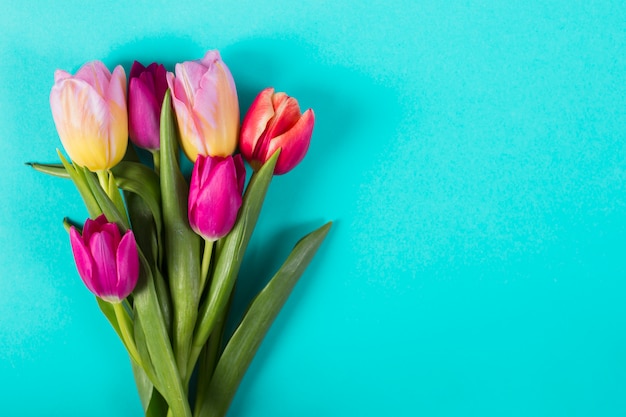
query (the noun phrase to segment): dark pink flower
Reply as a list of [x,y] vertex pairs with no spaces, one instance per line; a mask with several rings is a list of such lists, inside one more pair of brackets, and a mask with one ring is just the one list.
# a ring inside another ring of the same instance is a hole
[[129,122],[129,133],[131,141],[139,147],[150,150],[157,150],[160,146],[160,137],[159,133],[161,108],[167,88],[167,72],[162,64],[152,63],[147,68],[135,60],[131,69],[129,80],[129,96],[128,100]]
[[195,232],[207,240],[214,241],[228,234],[234,225],[240,207],[242,203],[242,195],[246,176],[244,164],[241,155],[222,157],[215,157],[198,155],[192,173],[190,186],[188,212],[190,225]]
[[139,274],[139,257],[133,232],[129,229],[122,237],[116,224],[107,222],[106,217],[102,215],[94,220],[88,219],[84,226],[82,236],[74,226],[70,230],[70,242],[79,274],[88,289],[97,296],[109,302],[116,303],[126,298],[136,286]]

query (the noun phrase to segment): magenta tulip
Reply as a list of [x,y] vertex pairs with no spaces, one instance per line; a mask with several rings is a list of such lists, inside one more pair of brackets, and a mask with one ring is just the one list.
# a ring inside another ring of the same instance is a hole
[[102,215],[94,220],[88,219],[83,228],[82,236],[73,226],[70,230],[70,242],[79,274],[88,289],[97,296],[108,302],[116,303],[126,298],[136,286],[139,274],[139,257],[133,232],[129,229],[122,237],[116,224],[107,222],[106,217]]
[[199,155],[194,165],[190,184],[188,214],[190,225],[194,231],[208,241],[214,241],[226,235],[233,227],[242,203],[242,196],[246,175],[245,168],[241,155],[231,156],[224,158]]
[[161,108],[165,94],[168,88],[167,81],[167,72],[164,66],[153,62],[146,68],[140,62],[135,61],[132,66],[129,78],[129,94],[128,101],[129,123],[129,133],[131,141],[139,147],[153,151],[160,148],[160,137],[159,133]]
[[177,118],[181,145],[188,158],[194,163],[198,155],[226,157],[232,154],[236,149],[239,130],[239,107],[235,83],[229,70],[222,60],[218,51],[210,51],[200,60],[184,62],[175,66],[175,74],[168,73],[168,84],[172,94],[172,102]]
[[283,93],[274,93],[274,88],[267,88],[260,93],[253,102],[244,119],[241,131],[239,144],[241,152],[253,168],[257,169],[263,164],[280,148],[281,152],[273,173],[277,175],[283,174],[291,170],[304,158],[309,146],[314,124],[314,114],[311,108],[302,114],[297,101]]

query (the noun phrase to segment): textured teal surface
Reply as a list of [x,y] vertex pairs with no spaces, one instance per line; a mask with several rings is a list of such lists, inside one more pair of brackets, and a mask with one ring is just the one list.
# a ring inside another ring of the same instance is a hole
[[47,98],[56,68],[74,71],[87,60],[101,59],[108,65],[161,61],[171,69],[176,61],[200,58],[207,49],[219,49],[234,75],[244,110],[263,87],[273,86],[298,98],[304,108],[313,107],[318,118],[309,155],[295,171],[274,181],[244,268],[238,299],[240,309],[287,254],[299,236],[326,220],[335,220],[335,227],[269,334],[238,392],[229,416],[625,416],[626,407],[626,4],[622,1],[355,1],[129,2],[40,1],[26,0],[6,6],[0,16],[0,242],[0,416],[141,416],[141,410],[125,352],[78,277],[61,220],[65,215],[80,221],[87,215],[70,182],[37,174],[22,164],[27,161],[54,162],[59,145]]

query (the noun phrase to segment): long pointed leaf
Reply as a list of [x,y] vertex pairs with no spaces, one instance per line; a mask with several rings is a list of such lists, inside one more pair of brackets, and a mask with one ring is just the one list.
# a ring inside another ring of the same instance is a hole
[[253,358],[270,326],[284,304],[296,283],[310,262],[329,230],[332,223],[328,223],[306,236],[298,242],[285,262],[272,279],[253,301],[239,326],[228,343],[218,363],[207,393],[199,393],[203,399],[198,417],[221,417],[225,415],[244,374]]
[[125,213],[120,213],[120,212],[115,204],[107,194],[93,174],[84,168],[77,167],[77,171],[88,185],[96,201],[109,222],[116,222],[123,233],[130,227]]
[[160,132],[161,137],[160,170],[165,252],[168,278],[173,307],[173,345],[179,371],[186,384],[191,375],[187,373],[187,365],[190,355],[192,340],[198,312],[200,269],[200,237],[190,228],[187,215],[188,193],[188,185],[183,177],[178,164],[177,131],[171,104],[171,93],[167,91],[162,106]]
[[158,259],[158,253],[159,249],[153,217],[150,210],[145,202],[139,195],[130,192],[126,192],[126,199],[129,215],[137,243],[142,252],[151,266],[155,284],[158,300],[168,333],[171,331],[172,310],[169,289],[159,269]]
[[25,164],[31,167],[37,171],[53,176],[57,177],[70,179],[71,178],[69,174],[62,164],[48,164],[34,163],[30,162]]
[[72,180],[84,201],[86,207],[91,218],[95,218],[101,214],[102,210],[93,194],[89,185],[85,180],[84,176],[80,174],[80,168],[74,166],[64,158],[60,151],[56,150],[65,169]]
[[159,303],[149,265],[142,253],[140,251],[140,257],[142,273],[139,282],[133,293],[135,308],[145,335],[145,343],[156,374],[155,384],[168,402],[174,417],[192,417],[186,394],[180,377]]

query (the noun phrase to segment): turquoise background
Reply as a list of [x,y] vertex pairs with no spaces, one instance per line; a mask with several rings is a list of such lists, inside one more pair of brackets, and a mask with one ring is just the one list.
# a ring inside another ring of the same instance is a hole
[[298,169],[274,180],[242,273],[238,307],[264,284],[256,276],[266,277],[278,267],[299,236],[327,220],[336,221],[330,235],[270,331],[237,394],[229,416],[625,416],[626,407],[626,2],[620,1],[337,1],[116,1],[104,2],[23,0],[4,7],[0,19],[0,321],[0,415],[5,416],[141,416],[141,409],[124,349],[78,277],[61,220],[65,215],[81,222],[87,215],[71,182],[41,175],[24,166],[25,161],[55,162],[59,142],[47,102],[55,68],[74,71],[86,61],[98,59],[109,65],[159,61],[171,69],[176,62],[200,58],[207,49],[219,49],[235,77],[244,111],[260,89],[271,85],[298,98],[303,108],[313,107],[317,117],[311,150]]

